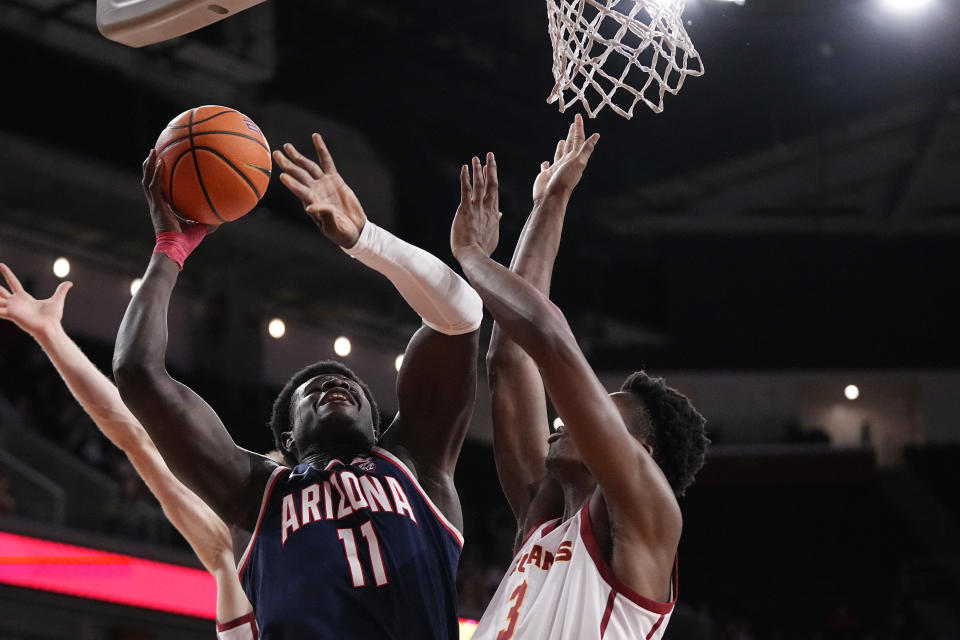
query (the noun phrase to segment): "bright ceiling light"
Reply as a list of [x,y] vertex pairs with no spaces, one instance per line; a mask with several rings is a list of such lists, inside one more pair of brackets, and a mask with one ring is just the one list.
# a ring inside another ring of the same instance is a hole
[[347,337],[341,336],[334,341],[334,350],[337,355],[343,357],[348,356],[352,350],[352,346],[350,341]]
[[58,257],[53,264],[53,273],[59,278],[65,278],[70,272],[70,263],[65,257]]
[[134,296],[142,285],[142,278],[136,278],[131,281],[129,289],[131,296]]
[[395,368],[397,372],[399,372],[403,362],[404,358],[404,354],[401,354],[396,357],[395,362]]
[[856,385],[850,384],[845,387],[844,392],[845,397],[849,400],[855,400],[859,397],[860,393],[859,389]]
[[285,334],[286,327],[285,326],[285,322],[279,318],[273,318],[268,324],[268,332],[270,336],[276,339],[282,338]]
[[881,5],[888,10],[900,13],[906,13],[920,10],[932,3],[931,0],[879,0]]
[[553,422],[553,425],[554,429],[558,429],[563,426],[563,422],[560,417],[556,417]]

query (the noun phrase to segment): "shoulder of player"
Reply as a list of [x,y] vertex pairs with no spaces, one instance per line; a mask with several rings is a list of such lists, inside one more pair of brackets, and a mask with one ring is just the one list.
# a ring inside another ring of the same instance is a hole
[[676,552],[682,529],[682,515],[677,501],[671,490],[664,492],[660,487],[648,487],[648,493],[638,493],[634,504],[621,504],[614,506],[598,487],[581,514],[581,518],[589,518],[589,529],[600,547],[610,552],[616,549],[672,559]]
[[250,458],[250,467],[246,485],[238,490],[237,516],[232,522],[228,523],[241,530],[251,531],[254,529],[262,507],[271,484],[279,477],[286,468],[263,456],[248,451]]
[[597,491],[580,512],[580,534],[598,570],[608,582],[625,593],[638,595],[635,601],[667,603],[670,599],[672,580],[682,525],[679,508],[673,499],[674,509],[667,508],[660,512],[661,522],[647,520],[638,526],[635,521],[616,517],[612,515],[601,493]]

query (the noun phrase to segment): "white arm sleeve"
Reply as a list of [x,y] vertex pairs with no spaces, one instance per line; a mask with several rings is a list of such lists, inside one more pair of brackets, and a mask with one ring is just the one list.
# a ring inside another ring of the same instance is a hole
[[420,316],[425,324],[436,331],[449,335],[458,335],[472,332],[479,328],[482,318],[482,302],[479,296],[468,283],[435,256],[398,238],[368,220],[363,228],[356,244],[344,252],[387,277],[406,301]]

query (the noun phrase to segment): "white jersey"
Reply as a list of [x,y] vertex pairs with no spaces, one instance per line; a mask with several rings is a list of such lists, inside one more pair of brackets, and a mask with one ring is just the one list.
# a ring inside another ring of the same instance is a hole
[[259,632],[255,618],[254,613],[252,612],[224,624],[217,623],[217,640],[258,640],[259,636]]
[[[585,505],[573,518],[561,523],[557,520],[538,526],[525,540],[485,612],[472,640],[588,640],[592,639],[619,640],[652,640],[663,638],[674,604],[656,602],[637,593],[619,580],[606,562],[595,540],[589,514],[589,505]],[[670,600],[675,601],[677,590],[677,572],[675,567]]]

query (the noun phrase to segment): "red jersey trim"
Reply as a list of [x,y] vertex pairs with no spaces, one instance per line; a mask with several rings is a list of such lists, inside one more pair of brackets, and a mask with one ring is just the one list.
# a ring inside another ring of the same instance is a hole
[[676,559],[674,565],[672,587],[673,602],[663,603],[648,598],[636,592],[620,580],[615,574],[604,558],[594,536],[589,510],[589,501],[581,510],[580,535],[584,542],[588,552],[602,578],[616,591],[640,607],[657,614],[666,615],[672,611],[678,595],[678,567]]
[[555,520],[544,521],[532,527],[523,539],[519,547],[522,549],[539,529],[545,525],[547,525],[540,534],[541,538],[557,527],[561,523],[561,519],[553,519]]
[[[603,638],[611,617],[617,594],[616,589],[611,589],[601,621],[600,626],[600,637]],[[646,639],[649,640],[649,635]]]
[[665,619],[665,615],[661,614],[656,623],[655,623],[646,637],[645,640],[651,640],[651,639],[659,628]]
[[257,537],[272,491],[280,475],[291,471],[288,467],[278,466],[273,471],[264,489],[264,494],[255,527],[252,533],[251,538],[238,564],[238,578],[242,575]]
[[254,612],[252,611],[245,615],[223,624],[217,623],[217,631],[218,635],[223,632],[230,630],[245,624],[249,624],[253,640],[258,640],[259,636],[259,632]]
[[464,542],[464,538],[462,534],[442,513],[434,504],[427,494],[426,494],[417,480],[405,464],[399,459],[388,451],[379,447],[373,447],[371,453],[392,463],[403,473],[404,473],[417,489],[428,506],[441,523],[455,539],[458,544],[462,549]]

